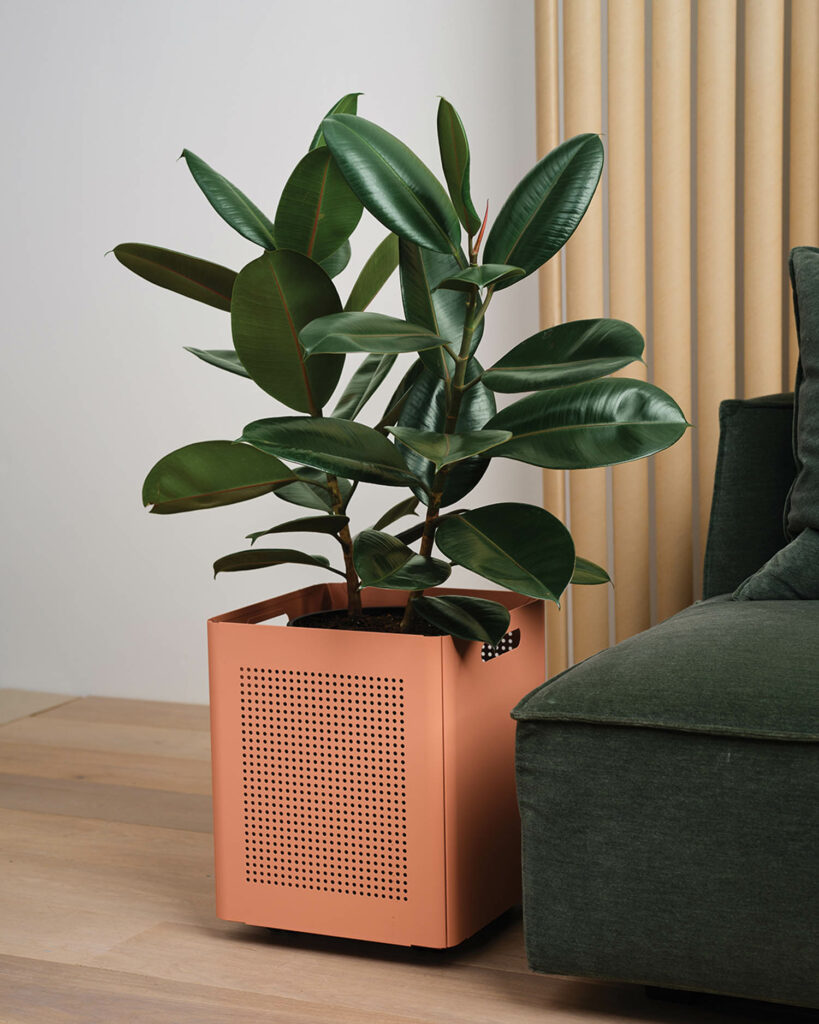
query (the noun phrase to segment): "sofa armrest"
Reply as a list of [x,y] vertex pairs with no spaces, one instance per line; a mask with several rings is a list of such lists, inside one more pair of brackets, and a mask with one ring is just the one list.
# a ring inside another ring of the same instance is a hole
[[795,475],[792,442],[793,394],[786,394],[743,400],[725,400],[720,405],[720,437],[704,567],[703,597],[707,598],[732,591],[786,543],[783,524],[784,503]]

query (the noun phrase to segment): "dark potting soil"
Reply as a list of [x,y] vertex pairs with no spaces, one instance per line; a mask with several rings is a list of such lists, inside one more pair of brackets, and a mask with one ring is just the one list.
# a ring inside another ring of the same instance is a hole
[[[337,629],[368,632],[395,633],[400,632],[400,625],[404,612],[404,608],[371,608],[363,610],[361,616],[350,616],[346,610],[334,610],[312,613],[299,617],[290,622],[290,626],[306,628]],[[408,632],[413,635],[440,636],[443,632],[415,615]]]

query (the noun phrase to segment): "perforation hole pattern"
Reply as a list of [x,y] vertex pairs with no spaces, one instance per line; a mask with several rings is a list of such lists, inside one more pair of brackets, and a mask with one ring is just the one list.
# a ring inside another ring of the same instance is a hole
[[520,629],[516,629],[505,634],[500,640],[496,646],[486,643],[482,644],[481,659],[485,662],[494,659],[517,648],[520,644]]
[[240,682],[246,883],[394,901],[408,901],[404,683],[402,679],[247,666],[239,669]]

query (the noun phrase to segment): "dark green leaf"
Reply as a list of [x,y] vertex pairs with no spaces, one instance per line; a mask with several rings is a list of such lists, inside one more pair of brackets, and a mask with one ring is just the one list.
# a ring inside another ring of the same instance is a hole
[[436,251],[459,254],[460,228],[457,215],[445,191],[432,173],[414,153],[394,136],[366,119],[348,114],[335,114],[321,122],[326,142],[351,188],[365,207],[388,228],[400,237]]
[[606,570],[589,560],[576,556],[575,565],[572,577],[570,583],[577,585],[593,585],[604,584],[610,582],[610,577]]
[[241,551],[224,556],[216,561],[213,566],[215,576],[222,572],[244,571],[270,567],[285,564],[299,564],[324,568],[343,576],[344,574],[330,566],[329,560],[323,556],[307,554],[293,549],[276,549],[255,548]]
[[242,236],[268,250],[276,248],[273,224],[239,189],[197,156],[187,149],[182,154],[196,182],[212,206],[221,217]]
[[[294,470],[299,479],[275,490],[275,496],[289,503],[303,507],[332,513],[333,509],[332,495],[327,485],[327,474],[308,466],[299,466]],[[351,482],[344,479],[338,479],[337,481],[343,501],[347,501],[351,493]]]
[[247,536],[253,545],[260,537],[272,534],[298,532],[307,532],[336,535],[349,523],[349,518],[344,515],[320,515],[297,519],[275,526],[267,530],[253,533]]
[[[350,93],[341,98],[326,114],[325,118],[337,113],[356,114],[358,98],[362,93]],[[325,145],[324,136],[320,125],[314,136],[309,149],[313,150]]]
[[497,431],[479,430],[453,434],[426,431],[404,426],[389,427],[389,432],[399,439],[404,445],[434,464],[437,470],[446,465],[463,460],[491,449],[512,436],[509,431]]
[[302,254],[284,250],[265,254],[247,265],[238,276],[234,288],[231,317],[234,344],[239,358],[255,382],[268,393],[293,410],[315,414],[326,402],[335,388],[343,367],[343,357],[335,355],[314,357],[308,364],[297,333],[312,319],[340,311],[341,303],[332,281],[320,267]]
[[[489,233],[484,250],[484,262],[509,264],[523,268],[530,275],[562,248],[579,224],[594,194],[603,167],[603,147],[600,138],[593,134],[582,134],[566,141],[544,157],[516,186],[500,211]],[[503,288],[513,282],[507,281],[496,287]]]
[[486,425],[491,429],[509,429],[514,437],[493,451],[493,457],[506,457],[541,467],[561,469],[583,469],[615,464],[648,456],[669,447],[681,437],[688,425],[680,408],[665,392],[646,382],[615,377],[536,393],[514,402],[492,418]]
[[249,376],[234,350],[202,350],[186,346],[185,350],[207,363],[232,373],[248,378]]
[[441,522],[436,532],[436,545],[455,563],[461,565],[499,585],[528,596],[559,602],[559,597],[571,579],[575,562],[574,547],[570,533],[560,521],[544,509],[520,503],[500,503],[469,511]]
[[346,312],[364,311],[376,296],[398,265],[398,237],[391,232],[376,248],[363,267],[352,289],[344,308]]
[[379,429],[396,422],[404,406],[409,399],[412,389],[424,368],[420,360],[416,360],[409,368],[400,381],[387,404],[385,411],[379,422]]
[[188,255],[159,247],[138,243],[124,243],[115,247],[113,251],[116,258],[132,272],[154,284],[185,296],[226,311],[230,310],[232,288],[237,274],[228,268]]
[[166,514],[217,507],[256,498],[297,479],[295,472],[277,459],[248,446],[219,440],[194,443],[179,449],[162,458],[150,471],[144,482],[142,495],[143,505],[153,505],[152,512]]
[[437,130],[441,159],[450,197],[463,227],[471,237],[480,229],[481,221],[471,200],[469,175],[470,167],[470,152],[464,127],[454,107],[447,100],[440,98],[437,117]]
[[[444,382],[423,366],[416,365],[412,378],[408,379],[411,389],[398,418],[398,425],[443,434],[446,420],[446,390]],[[466,432],[483,428],[496,409],[494,397],[480,382],[464,393],[456,424],[456,432]],[[487,459],[477,456],[451,468],[447,476],[443,494],[443,507],[461,500],[481,479],[489,463]],[[434,464],[406,447],[398,443],[408,467],[430,487],[435,473]],[[466,381],[471,381],[482,372],[480,365],[474,358],[467,366]],[[426,493],[416,489],[415,494],[423,501],[428,501]]]
[[373,529],[363,531],[355,537],[353,546],[355,567],[363,586],[388,589],[421,590],[439,585],[450,576],[450,567],[439,559],[418,555],[396,538],[391,535]]
[[377,531],[382,530],[387,526],[404,517],[415,513],[415,510],[418,504],[418,500],[414,497],[403,500],[395,505],[382,515],[374,525],[372,529]]
[[[436,290],[443,280],[458,273],[462,264],[453,256],[436,253],[401,240],[399,244],[399,260],[401,287],[405,318],[426,328],[444,339],[456,350],[460,350],[469,295],[449,290]],[[424,351],[422,361],[438,377],[447,380],[454,371],[454,361],[443,348]],[[482,319],[473,335],[471,351],[474,352],[483,334],[484,323]]]
[[505,606],[497,602],[461,595],[446,595],[438,597],[417,597],[413,603],[413,609],[424,619],[448,634],[462,639],[478,641],[496,646],[508,630],[511,615]]
[[410,472],[395,447],[379,432],[369,427],[347,420],[330,418],[280,417],[256,421],[246,426],[241,439],[268,453],[293,461],[298,461],[328,473],[366,482],[395,486],[418,485],[418,481]]
[[331,256],[350,236],[361,218],[362,206],[347,184],[327,147],[321,147],[306,154],[294,169],[283,190],[275,216],[274,229],[278,247],[297,251],[319,262]]
[[574,321],[546,329],[521,342],[484,373],[481,381],[493,391],[505,393],[540,390],[582,382],[605,376],[640,358],[645,344],[636,328],[620,320],[603,318]]
[[305,351],[311,356],[316,353],[340,353],[357,352],[392,353],[413,352],[443,344],[443,340],[421,326],[379,313],[365,312],[342,312],[313,320],[300,332],[300,341]]
[[437,288],[468,292],[477,287],[482,289],[492,285],[499,287],[502,282],[511,282],[511,280],[525,276],[525,271],[519,267],[499,264],[484,264],[480,266],[471,266],[457,274],[442,281]]
[[335,418],[348,419],[355,419],[364,406],[386,377],[397,358],[396,354],[383,354],[373,353],[365,357],[349,381],[332,414]]
[[349,240],[345,240],[339,248],[329,256],[320,261],[320,265],[331,278],[338,276],[347,266],[351,258],[352,252],[351,246]]

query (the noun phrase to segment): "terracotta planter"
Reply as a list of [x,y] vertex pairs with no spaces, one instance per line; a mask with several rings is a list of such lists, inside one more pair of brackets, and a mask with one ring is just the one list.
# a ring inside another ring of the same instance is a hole
[[[222,918],[256,925],[400,944],[443,948],[455,945],[520,900],[519,824],[514,785],[514,725],[508,711],[544,678],[544,630],[542,602],[504,592],[438,590],[493,598],[511,609],[511,622],[501,655],[478,643],[431,637],[264,625],[265,620],[346,606],[344,584],[314,586],[214,618],[208,622],[210,668],[217,914]],[[405,592],[368,590],[363,593],[365,606],[396,606],[407,600]]]

